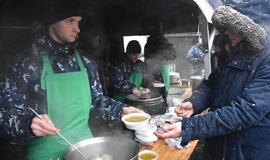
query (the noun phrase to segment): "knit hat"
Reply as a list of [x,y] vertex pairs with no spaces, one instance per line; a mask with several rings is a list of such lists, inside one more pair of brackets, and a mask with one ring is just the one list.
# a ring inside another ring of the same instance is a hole
[[133,40],[128,43],[126,51],[128,53],[132,53],[130,54],[134,53],[138,54],[139,53],[140,55],[141,51],[141,47],[138,41],[134,40]]
[[212,17],[212,20],[215,27],[219,29],[220,28],[224,28],[239,34],[240,35],[250,44],[254,51],[262,51],[265,47],[265,46],[267,39],[267,35],[264,29],[257,24],[251,19],[247,16],[242,14],[239,12],[228,6],[221,6],[216,9]]
[[73,0],[64,0],[66,1],[60,0],[43,0],[43,5],[44,9],[43,14],[43,20],[46,26],[49,26],[67,18],[74,16],[82,16],[81,7],[80,9],[79,1]]

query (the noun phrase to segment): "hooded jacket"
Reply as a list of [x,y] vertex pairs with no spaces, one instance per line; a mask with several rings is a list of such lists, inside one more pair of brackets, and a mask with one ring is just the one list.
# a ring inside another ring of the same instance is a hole
[[230,6],[235,9],[239,11],[241,13],[251,18],[256,23],[263,27],[269,35],[270,31],[270,1],[268,0],[220,0],[222,1],[224,5]]
[[[270,148],[269,144],[270,140],[270,98],[270,55],[269,42],[265,40],[258,43],[259,41],[254,42],[258,44],[263,44],[261,50],[253,48],[259,45],[251,44],[246,34],[243,41],[231,49],[229,53],[222,55],[219,65],[219,69],[215,70],[197,91],[186,101],[190,101],[193,105],[194,111],[194,115],[199,113],[210,106],[210,110],[208,114],[194,116],[190,118],[184,118],[182,122],[183,137],[182,138],[182,146],[193,139],[206,139],[206,159],[213,159],[243,160],[250,159],[270,159]],[[218,25],[221,20],[213,18],[221,13],[226,17],[231,14],[237,12],[231,8],[221,7],[216,10],[212,19],[214,24]],[[232,16],[230,21],[235,23],[227,23],[226,28],[234,28],[234,31],[240,31],[244,28],[237,28],[235,24],[241,20],[239,16]],[[247,23],[253,27],[257,28],[257,25],[252,23]],[[261,34],[261,28],[252,32],[260,31],[254,34]]]

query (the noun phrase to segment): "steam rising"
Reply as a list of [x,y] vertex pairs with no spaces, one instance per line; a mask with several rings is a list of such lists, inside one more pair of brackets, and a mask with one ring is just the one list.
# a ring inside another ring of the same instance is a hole
[[147,73],[150,75],[153,75],[159,73],[162,65],[168,63],[169,60],[172,60],[176,58],[176,52],[173,46],[164,36],[160,35],[153,35],[149,37],[145,46],[145,60],[147,69]]

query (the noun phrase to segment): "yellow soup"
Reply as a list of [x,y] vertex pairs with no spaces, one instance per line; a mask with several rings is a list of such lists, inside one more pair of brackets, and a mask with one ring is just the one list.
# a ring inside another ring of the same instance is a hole
[[144,153],[139,156],[140,160],[151,160],[157,157],[156,156],[156,155],[152,153]]
[[141,122],[146,120],[148,118],[141,116],[132,116],[134,117],[129,117],[125,119],[127,122]]

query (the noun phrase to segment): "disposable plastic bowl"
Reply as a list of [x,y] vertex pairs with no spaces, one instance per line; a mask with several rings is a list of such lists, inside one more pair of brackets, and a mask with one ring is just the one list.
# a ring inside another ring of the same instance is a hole
[[[160,157],[159,156],[155,151],[149,150],[144,150],[140,152],[139,153],[139,160],[147,160],[145,159],[150,160],[156,160]],[[144,158],[147,154],[148,155],[147,157],[149,158]],[[152,156],[149,157],[150,154]],[[150,158],[151,157],[153,158]]]
[[[125,125],[128,129],[135,130],[139,130],[147,126],[147,124],[148,124],[151,117],[149,114],[145,113],[132,113],[128,114],[122,117],[122,120]],[[136,119],[136,117],[143,117],[144,120],[138,121],[129,121],[132,119]]]

